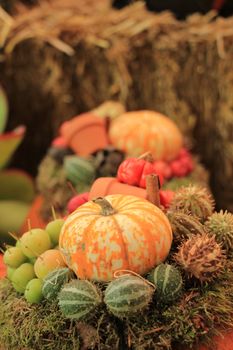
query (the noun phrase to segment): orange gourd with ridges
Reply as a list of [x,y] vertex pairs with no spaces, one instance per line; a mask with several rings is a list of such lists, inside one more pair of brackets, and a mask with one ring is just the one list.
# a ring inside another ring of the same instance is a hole
[[167,117],[157,112],[144,110],[146,111],[134,111],[125,113],[114,120],[110,126],[109,135],[111,143],[117,148],[127,153],[128,156],[136,157],[148,151],[151,152],[155,160],[164,160],[169,161],[176,158],[183,144],[183,138],[181,133],[173,121]]
[[148,201],[134,196],[122,195],[108,195],[103,199],[97,199],[96,202],[91,201],[86,203],[81,206],[66,219],[61,232],[59,246],[69,267],[82,279],[86,278],[96,280],[107,281],[113,279],[115,271],[123,269],[131,270],[139,274],[145,274],[156,265],[165,260],[169,252],[172,241],[172,232],[170,224],[164,213],[157,207]]

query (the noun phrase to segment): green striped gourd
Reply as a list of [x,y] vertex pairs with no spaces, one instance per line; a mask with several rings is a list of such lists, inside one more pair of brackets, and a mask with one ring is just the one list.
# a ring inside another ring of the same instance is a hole
[[63,314],[66,318],[79,320],[83,319],[88,318],[93,311],[102,301],[102,297],[99,291],[94,284],[86,280],[72,280],[72,281],[64,285],[60,292],[58,297],[59,303],[60,308]]
[[139,277],[135,276],[128,275],[124,275],[110,282],[105,292],[104,302],[106,303],[107,307],[111,313],[120,318],[129,317],[134,315],[142,310],[147,307],[152,298],[154,292],[154,288],[145,280]]
[[173,236],[174,243],[179,244],[183,241],[187,239],[193,234],[203,234],[206,230],[205,226],[195,217],[189,214],[185,214],[184,212],[174,211],[175,212],[171,212],[167,213],[168,218],[172,228]]
[[43,282],[42,293],[46,300],[55,300],[63,285],[68,282],[72,274],[71,270],[67,268],[59,268],[50,272],[45,278]]
[[73,156],[66,156],[64,159],[64,168],[66,173],[67,179],[71,181],[75,186],[82,185],[90,185],[93,181],[95,177],[95,168],[93,164],[90,160],[79,157],[75,155],[71,155]]
[[171,265],[167,264],[161,264],[154,269],[153,269],[148,278],[151,282],[155,284],[156,288],[155,297],[158,302],[162,304],[167,304],[176,300],[180,296],[182,289],[183,282],[182,277],[178,269]]

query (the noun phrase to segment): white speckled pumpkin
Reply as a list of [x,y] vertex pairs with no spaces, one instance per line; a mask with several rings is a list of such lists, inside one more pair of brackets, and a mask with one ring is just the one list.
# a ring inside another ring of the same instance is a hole
[[145,152],[151,152],[155,160],[162,160],[169,161],[176,158],[183,144],[183,138],[181,132],[173,121],[164,115],[154,111],[145,110],[141,111],[134,111],[125,113],[115,119],[110,126],[109,135],[111,143],[117,148],[125,152],[128,156],[135,157],[139,156]]
[[148,201],[144,199],[129,195],[120,195],[111,195],[88,202],[82,205],[67,218],[64,224],[61,232],[59,245],[67,264],[76,274],[81,279],[88,279],[102,281],[108,281],[114,279],[114,272],[118,270],[125,269],[131,270],[141,275],[146,273],[154,267],[165,260],[169,252],[172,241],[172,232],[170,224],[164,213],[157,207]]

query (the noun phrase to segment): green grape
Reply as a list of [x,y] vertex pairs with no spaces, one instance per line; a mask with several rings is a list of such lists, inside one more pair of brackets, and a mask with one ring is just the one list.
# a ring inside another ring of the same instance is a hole
[[48,223],[45,229],[48,233],[52,242],[52,243],[54,246],[58,244],[59,240],[59,236],[60,236],[61,229],[64,223],[64,220],[62,219],[57,219]]
[[32,278],[34,279],[30,280],[26,286],[26,288],[24,294],[25,298],[28,302],[32,304],[36,303],[36,304],[40,303],[43,298],[42,289],[43,284],[42,280],[41,280],[37,278]]
[[26,286],[30,280],[32,280],[35,276],[34,267],[32,264],[28,263],[24,263],[16,269],[12,275],[11,280],[16,291],[17,291],[20,293],[24,293]]
[[23,263],[27,261],[27,257],[23,254],[23,252],[20,248],[16,247],[10,247],[5,251],[3,260],[6,265],[12,267],[12,268],[16,268],[20,266]]
[[33,258],[37,257],[51,247],[51,243],[49,235],[46,231],[39,228],[35,229],[32,229],[24,234],[21,238],[20,241],[22,250],[25,255],[29,258]]

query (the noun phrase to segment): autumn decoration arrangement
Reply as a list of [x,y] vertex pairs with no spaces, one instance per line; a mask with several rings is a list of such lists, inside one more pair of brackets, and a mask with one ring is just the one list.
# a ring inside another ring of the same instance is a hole
[[[216,211],[214,201],[208,188],[191,182],[174,190],[162,189],[172,178],[189,176],[195,170],[195,161],[185,147],[182,136],[175,124],[164,116],[152,111],[137,111],[111,116],[106,119],[97,114],[80,116],[81,124],[79,132],[79,117],[68,122],[61,127],[59,137],[54,140],[43,162],[49,173],[47,180],[55,183],[59,189],[59,178],[71,182],[65,188],[81,192],[70,197],[64,195],[64,217],[51,206],[53,218],[47,220],[43,227],[32,226],[29,217],[28,225],[21,237],[11,233],[15,240],[14,244],[6,245],[3,260],[6,270],[6,277],[0,280],[0,344],[6,349],[16,350],[47,349],[122,349],[127,350],[146,349],[232,350],[233,295],[233,214],[225,211]],[[103,144],[95,143],[96,128],[105,136]],[[85,148],[79,141],[83,138],[93,142]],[[41,182],[42,169],[38,178]],[[103,171],[100,177],[97,171]]]
[[[215,338],[221,332],[225,333],[225,345],[232,337],[225,332],[230,331],[232,323],[233,291],[232,253],[233,241],[233,215],[227,212],[215,212],[213,199],[206,189],[193,185],[177,190],[168,209],[143,198],[127,194],[113,194],[87,201],[71,213],[65,220],[56,218],[49,222],[44,229],[38,228],[29,229],[13,246],[8,246],[3,259],[7,269],[7,279],[3,279],[0,284],[0,300],[1,344],[5,344],[7,349],[31,349],[36,340],[41,349],[52,348],[82,348],[83,344],[89,349],[95,349],[105,344],[121,349],[120,345],[123,341],[124,349],[176,349],[181,348],[192,349],[203,341],[211,345],[199,349],[223,349],[217,345],[221,338]],[[147,183],[154,184],[157,179],[155,175],[147,175]],[[156,190],[150,197],[156,202]],[[49,331],[50,337],[46,337]]]

